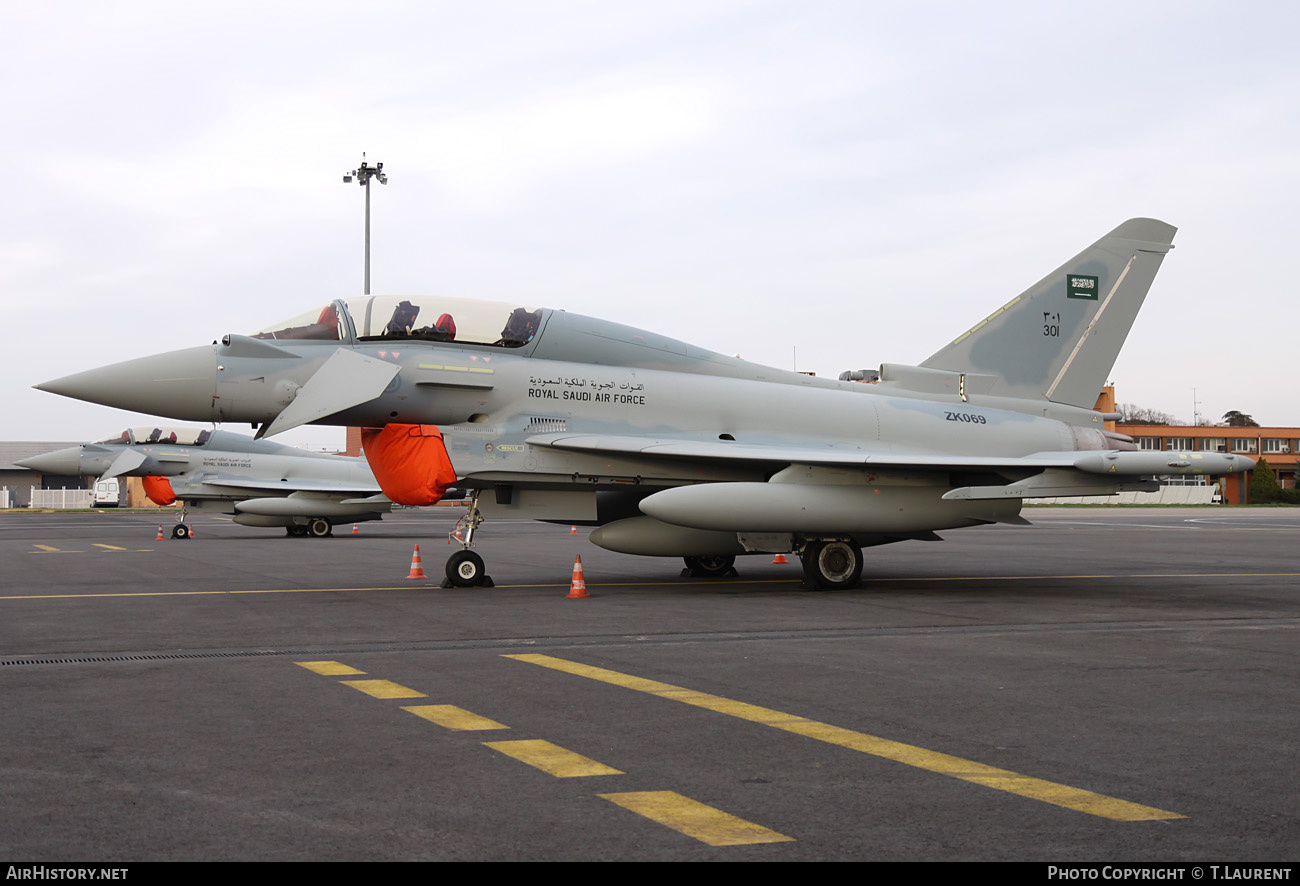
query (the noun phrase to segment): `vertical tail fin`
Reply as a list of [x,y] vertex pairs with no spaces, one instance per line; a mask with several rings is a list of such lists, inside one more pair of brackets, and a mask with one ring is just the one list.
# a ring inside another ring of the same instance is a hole
[[1140,218],[1128,220],[922,363],[922,367],[993,376],[991,395],[1052,401],[1091,409],[1108,376],[1177,229],[1159,220]]

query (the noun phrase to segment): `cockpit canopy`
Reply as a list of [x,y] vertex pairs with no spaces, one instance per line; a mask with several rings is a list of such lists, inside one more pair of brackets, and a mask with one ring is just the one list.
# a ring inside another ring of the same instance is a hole
[[540,330],[543,320],[543,310],[508,303],[428,296],[362,296],[354,298],[336,300],[322,308],[314,309],[253,333],[253,338],[283,340],[359,341],[439,341],[505,347],[520,347],[531,341]]
[[201,446],[207,443],[212,433],[212,430],[187,427],[159,427],[143,426],[124,430],[119,435],[95,442],[102,444],[120,444],[135,445],[167,443],[189,446]]

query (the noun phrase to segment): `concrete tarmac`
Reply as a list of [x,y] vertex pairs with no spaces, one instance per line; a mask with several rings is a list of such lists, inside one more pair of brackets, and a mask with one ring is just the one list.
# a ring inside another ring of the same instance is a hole
[[[272,860],[779,860],[1290,861],[1300,855],[1300,801],[1296,787],[1300,626],[1300,511],[1288,509],[1026,509],[1034,527],[991,527],[945,532],[946,542],[910,542],[869,549],[863,587],[841,592],[801,591],[799,564],[773,565],[771,554],[740,559],[740,578],[706,581],[678,577],[681,561],[621,556],[597,549],[565,526],[489,520],[475,540],[496,588],[438,588],[455,510],[405,511],[326,539],[299,539],[201,516],[192,541],[156,540],[158,517],[128,514],[0,515],[0,810],[0,855],[21,861]],[[575,555],[582,554],[589,599],[566,600]],[[407,579],[417,542],[428,580]]]

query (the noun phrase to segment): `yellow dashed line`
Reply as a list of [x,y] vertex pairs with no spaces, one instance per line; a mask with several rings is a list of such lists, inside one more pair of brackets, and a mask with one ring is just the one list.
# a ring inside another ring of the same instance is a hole
[[[603,794],[599,795],[624,808],[713,846],[725,846],[790,841],[794,839],[670,791]],[[558,778],[570,778],[626,774],[618,770],[544,740],[483,742],[487,747]],[[510,729],[504,725],[451,704],[406,705],[402,709],[450,730],[469,731]],[[386,680],[339,681],[378,698],[426,697],[420,693]],[[324,677],[365,673],[336,661],[303,661],[295,663]]]
[[350,686],[376,698],[421,698],[428,697],[424,693],[402,686],[391,681],[379,679],[369,680],[349,680],[339,681],[344,685]]
[[[36,551],[29,551],[26,553],[33,554],[72,553],[82,553],[86,551],[78,550],[64,550],[51,546],[40,544],[34,544],[34,547],[41,549]],[[100,543],[92,543],[92,546],[102,549],[103,552],[152,552],[153,549],[132,549]],[[66,595],[47,595],[51,597],[64,596]],[[1,599],[19,599],[16,597],[12,598],[0,598]]]
[[465,731],[508,729],[510,727],[452,705],[420,705],[401,708],[449,730]]
[[323,676],[336,676],[359,675],[367,673],[336,661],[310,661],[308,662],[295,662],[300,666]]
[[538,654],[519,654],[506,657],[681,702],[919,768],[1082,812],[1119,821],[1165,820],[1183,818],[1178,814],[1031,777],[953,756],[757,706],[605,669]]
[[543,740],[523,740],[519,741],[485,742],[486,746],[559,778],[611,775],[620,775],[625,773]]
[[651,791],[601,794],[600,796],[622,807],[712,846],[726,846],[781,842],[792,842],[792,838],[721,811],[671,791]]

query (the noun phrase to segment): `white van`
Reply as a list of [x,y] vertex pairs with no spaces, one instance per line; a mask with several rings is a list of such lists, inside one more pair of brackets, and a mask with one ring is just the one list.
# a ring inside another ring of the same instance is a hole
[[120,481],[115,478],[110,479],[100,479],[95,482],[93,494],[93,507],[97,508],[118,507],[121,502],[122,489]]

